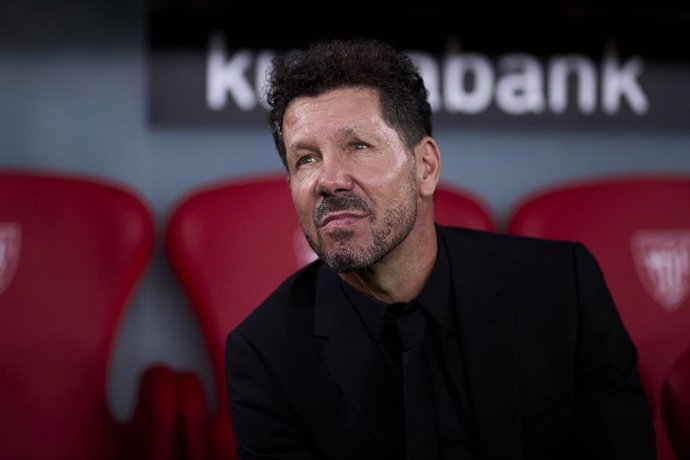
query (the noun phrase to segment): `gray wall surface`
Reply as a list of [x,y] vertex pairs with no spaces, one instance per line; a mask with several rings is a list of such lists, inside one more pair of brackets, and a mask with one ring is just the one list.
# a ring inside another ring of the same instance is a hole
[[[21,168],[87,174],[122,183],[134,189],[148,202],[155,215],[159,236],[155,257],[139,287],[120,329],[109,380],[109,392],[112,409],[118,419],[125,420],[132,414],[138,378],[146,367],[157,361],[199,373],[210,391],[210,367],[197,323],[163,256],[162,245],[164,227],[174,204],[193,189],[218,180],[282,170],[267,127],[183,130],[153,129],[147,122],[147,61],[145,7],[137,2],[75,1],[62,0],[47,7],[41,2],[4,2],[0,8],[0,168]],[[468,189],[484,201],[503,226],[515,205],[537,190],[575,180],[634,173],[690,173],[690,130],[683,133],[588,132],[468,130],[460,126],[435,133],[443,154],[442,180]],[[211,406],[215,398],[209,393]]]

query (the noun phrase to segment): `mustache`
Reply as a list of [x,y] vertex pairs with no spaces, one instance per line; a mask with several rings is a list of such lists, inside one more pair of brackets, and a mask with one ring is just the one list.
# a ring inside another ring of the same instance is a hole
[[352,193],[345,193],[345,194],[334,196],[329,196],[322,199],[316,207],[314,215],[314,223],[315,227],[319,228],[324,217],[333,212],[355,210],[370,213],[372,212],[370,207],[364,199]]

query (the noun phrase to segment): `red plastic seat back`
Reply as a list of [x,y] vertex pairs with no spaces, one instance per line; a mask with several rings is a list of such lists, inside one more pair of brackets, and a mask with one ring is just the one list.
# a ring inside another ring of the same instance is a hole
[[690,177],[638,177],[596,181],[571,185],[545,191],[528,199],[519,206],[510,221],[508,233],[583,242],[598,259],[623,321],[638,349],[641,368],[647,373],[654,398],[659,393],[662,380],[678,355],[690,345]]
[[435,214],[435,219],[438,224],[453,227],[464,227],[479,230],[492,231],[496,231],[496,224],[490,212],[484,203],[477,197],[465,190],[446,184],[440,184],[436,191],[434,204]]
[[[316,258],[303,236],[285,176],[267,176],[218,184],[193,193],[178,205],[170,220],[167,233],[167,248],[170,262],[197,313],[208,343],[221,404],[225,404],[224,361],[224,344],[226,335],[290,274]],[[469,197],[461,196],[457,190],[445,188],[438,192],[440,216],[444,222],[490,230],[495,227],[487,212]]]
[[678,459],[690,459],[690,347],[676,361],[667,375],[663,385],[662,400],[665,425]]
[[89,180],[15,172],[0,172],[0,459],[81,459],[106,458],[113,449],[114,425],[107,412],[106,379],[109,356],[117,325],[129,296],[152,253],[154,232],[150,214],[140,200],[123,189]]
[[[223,365],[224,343],[227,333],[243,319],[274,289],[290,274],[316,257],[303,237],[285,177],[269,177],[252,180],[227,182],[196,191],[178,205],[171,216],[167,230],[167,248],[169,260],[197,314],[210,349],[215,372],[221,381],[224,377]],[[219,390],[224,389],[224,384],[220,383]]]

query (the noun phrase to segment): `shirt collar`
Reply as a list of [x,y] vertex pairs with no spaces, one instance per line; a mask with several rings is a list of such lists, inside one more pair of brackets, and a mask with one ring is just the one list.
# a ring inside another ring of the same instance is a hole
[[[436,260],[429,278],[419,295],[413,302],[419,302],[426,310],[441,329],[449,329],[451,325],[451,280],[450,265],[446,246],[442,238],[437,232],[438,249]],[[388,304],[371,297],[338,277],[345,294],[353,305],[372,335],[376,340],[381,341],[383,334],[383,330]]]
[[361,318],[372,335],[377,341],[381,341],[383,336],[383,330],[388,304],[380,301],[370,296],[349,284],[338,277],[341,285],[345,294],[355,308]]
[[451,277],[449,258],[446,246],[441,235],[437,233],[438,249],[437,253],[438,255],[430,276],[421,292],[415,300],[421,304],[432,317],[439,327],[443,329],[449,329],[451,325],[451,293],[452,275]]

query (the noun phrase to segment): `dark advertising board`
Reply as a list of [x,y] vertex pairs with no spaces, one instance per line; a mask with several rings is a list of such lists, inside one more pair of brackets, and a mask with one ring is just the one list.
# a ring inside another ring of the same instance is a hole
[[326,19],[311,19],[294,10],[268,8],[264,11],[240,9],[228,1],[192,2],[160,1],[149,4],[149,117],[151,125],[163,128],[261,124],[267,119],[263,85],[272,57],[324,37],[369,37],[383,39],[409,54],[420,70],[428,88],[436,126],[480,128],[670,130],[690,130],[690,58],[686,44],[690,42],[690,15],[678,10],[637,9],[625,13],[585,5],[552,7],[540,12],[485,8],[450,10],[435,8],[403,8],[394,15],[361,13],[349,8],[326,15]]

